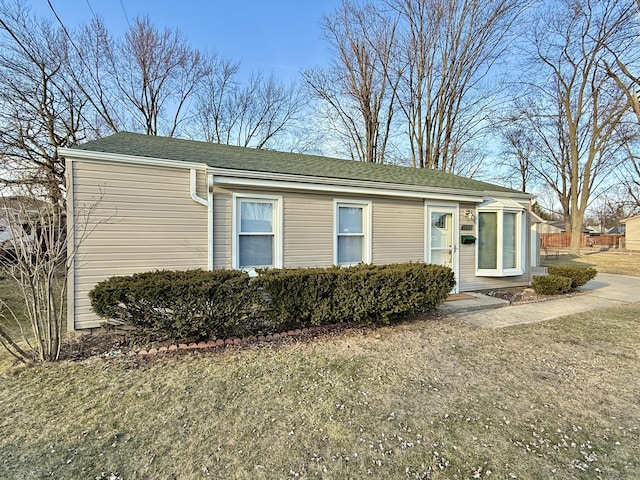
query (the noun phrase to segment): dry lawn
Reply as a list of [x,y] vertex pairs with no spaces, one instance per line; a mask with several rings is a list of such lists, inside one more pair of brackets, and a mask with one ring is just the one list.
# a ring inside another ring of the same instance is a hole
[[564,254],[557,254],[549,248],[548,256],[541,252],[542,263],[544,266],[563,265],[591,266],[601,273],[609,273],[636,276],[640,276],[640,252],[613,251],[588,253],[586,252],[579,256]]
[[3,366],[0,370],[0,478],[131,479],[195,479],[208,478],[269,479],[290,478],[457,479],[640,478],[640,303],[537,324],[492,330],[476,328],[454,319],[424,319],[392,328],[350,331],[309,341],[249,349],[161,356],[101,358],[32,368]]

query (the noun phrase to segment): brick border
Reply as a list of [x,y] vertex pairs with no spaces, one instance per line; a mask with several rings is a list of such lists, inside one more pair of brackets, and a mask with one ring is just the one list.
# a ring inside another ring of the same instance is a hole
[[290,337],[294,338],[303,335],[314,334],[327,331],[331,331],[348,327],[346,324],[333,324],[322,326],[313,326],[306,328],[285,331],[271,334],[238,338],[217,339],[195,343],[180,343],[163,346],[156,348],[144,349],[132,353],[135,355],[153,355],[170,352],[190,350],[213,349],[224,348],[228,346],[235,346],[239,347],[259,343],[279,341]]

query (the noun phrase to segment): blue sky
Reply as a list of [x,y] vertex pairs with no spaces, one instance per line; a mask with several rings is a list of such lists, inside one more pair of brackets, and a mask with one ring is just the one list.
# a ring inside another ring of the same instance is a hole
[[[328,46],[322,38],[320,25],[323,15],[329,14],[340,4],[340,0],[187,0],[172,1],[160,0],[51,0],[52,4],[65,24],[71,28],[90,21],[94,13],[102,17],[113,35],[120,36],[135,17],[148,15],[155,26],[179,28],[194,47],[204,50],[212,50],[241,63],[243,72],[261,71],[267,74],[272,73],[278,78],[287,81],[296,79],[300,70],[318,65],[326,65],[329,60]],[[30,0],[33,13],[40,15],[51,15],[47,0]]]

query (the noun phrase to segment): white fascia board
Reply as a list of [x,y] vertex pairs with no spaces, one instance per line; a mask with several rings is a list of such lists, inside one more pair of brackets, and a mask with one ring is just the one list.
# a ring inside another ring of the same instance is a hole
[[483,199],[482,194],[473,194],[469,192],[458,192],[452,189],[421,189],[412,186],[347,180],[293,175],[286,175],[294,178],[285,180],[281,179],[284,175],[266,174],[272,179],[255,178],[252,172],[243,172],[244,176],[228,176],[226,172],[215,169],[216,184],[233,186],[252,187],[271,189],[287,189],[313,191],[331,193],[371,195],[417,198],[423,199],[427,197],[437,198],[442,200],[461,201],[480,203]]
[[72,159],[84,161],[121,163],[167,167],[187,169],[206,169],[207,165],[203,163],[180,161],[130,155],[117,154],[76,149],[60,148],[58,151],[60,155],[68,159]]
[[208,174],[216,175],[216,183],[241,186],[272,188],[282,188],[371,195],[372,194],[419,198],[430,196],[444,200],[480,203],[488,196],[509,198],[514,199],[530,200],[533,196],[525,193],[515,194],[503,192],[460,190],[451,188],[429,187],[424,187],[401,184],[300,175],[209,167],[203,163],[180,161],[75,149],[59,148],[59,154],[66,158],[86,161],[123,163],[158,166],[188,169],[206,169]]

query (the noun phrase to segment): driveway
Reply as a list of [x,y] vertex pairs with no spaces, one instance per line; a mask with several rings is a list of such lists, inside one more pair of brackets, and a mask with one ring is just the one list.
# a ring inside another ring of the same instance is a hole
[[500,308],[470,311],[465,311],[461,304],[459,309],[446,311],[447,314],[481,327],[494,328],[520,324],[540,322],[564,316],[602,308],[609,308],[618,305],[640,302],[640,277],[598,273],[596,278],[579,289],[586,293],[568,298],[562,298],[535,303],[507,306]]

